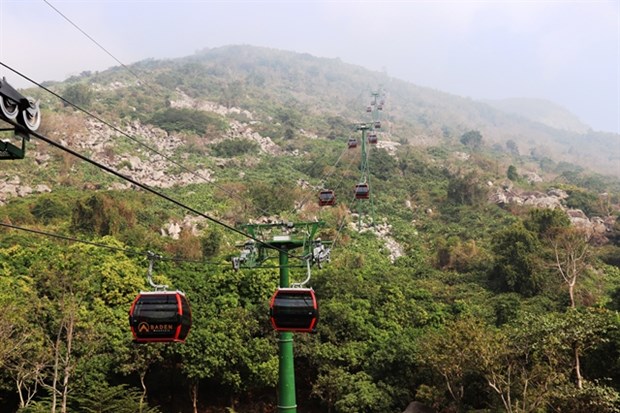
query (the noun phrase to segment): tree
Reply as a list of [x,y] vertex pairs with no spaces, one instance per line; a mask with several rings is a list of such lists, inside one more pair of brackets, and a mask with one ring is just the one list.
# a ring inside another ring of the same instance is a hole
[[452,177],[448,183],[447,194],[449,200],[456,204],[465,205],[479,205],[485,201],[488,191],[486,187],[480,182],[480,177],[475,172],[471,172],[465,175]]
[[244,91],[244,85],[242,81],[238,80],[234,80],[227,83],[222,89],[222,95],[219,102],[228,108],[238,105],[243,95]]
[[569,227],[570,225],[570,220],[567,214],[562,209],[536,208],[530,210],[527,218],[524,222],[525,228],[526,228],[536,234],[540,240],[548,240],[553,238],[557,232]]
[[508,151],[510,154],[518,156],[519,154],[519,150],[517,144],[512,140],[508,140],[506,143],[506,147]]
[[512,181],[517,181],[519,178],[516,167],[514,165],[510,165],[507,170],[507,178]]
[[473,150],[477,149],[481,146],[482,142],[482,136],[480,132],[476,130],[472,130],[465,133],[461,136],[460,141],[462,144],[472,149]]
[[260,270],[251,272],[241,271],[212,272],[209,277],[199,279],[189,278],[186,271],[178,273],[179,288],[183,288],[191,298],[193,319],[192,329],[185,344],[174,348],[174,352],[182,359],[181,369],[190,384],[190,391],[194,413],[199,411],[198,389],[201,382],[216,382],[229,393],[233,410],[237,394],[254,386],[276,385],[277,379],[277,357],[274,348],[267,338],[261,336],[256,301],[267,297],[266,286],[267,279]]
[[252,186],[248,189],[248,197],[252,199],[255,210],[259,215],[270,214],[278,214],[284,211],[293,209],[295,197],[295,188],[283,177],[278,177],[271,182],[265,181],[260,181],[254,182]]
[[[19,408],[26,408],[36,396],[49,359],[49,351],[42,326],[37,322],[36,305],[38,300],[33,279],[21,271],[18,265],[5,265],[4,271],[0,270],[0,319],[0,366],[1,376],[5,375],[15,384],[19,399]],[[17,245],[8,249],[0,249],[0,261],[15,263],[21,261],[19,256],[32,258],[33,253]]]
[[389,397],[373,379],[371,376],[364,372],[351,373],[341,368],[338,368],[319,375],[313,388],[313,394],[323,400],[328,406],[328,413],[335,411],[339,413],[362,413],[381,412],[389,410]]
[[542,278],[540,261],[538,255],[540,244],[536,236],[525,228],[519,223],[496,234],[493,239],[493,249],[496,256],[495,262],[490,275],[490,279],[501,292],[517,292],[525,296],[533,296],[540,292],[542,285]]
[[152,115],[150,119],[151,123],[169,132],[177,132],[186,131],[195,133],[199,135],[203,135],[209,132],[218,134],[224,131],[228,128],[227,122],[219,115],[202,111],[183,108],[168,108]]
[[441,376],[447,391],[459,410],[462,408],[467,378],[479,373],[480,352],[485,349],[484,343],[491,334],[489,329],[480,321],[470,316],[466,316],[448,324],[440,329],[428,331],[419,341],[418,350],[422,362],[433,369]]
[[71,220],[71,225],[72,229],[96,234],[101,236],[118,234],[122,228],[130,228],[134,226],[136,222],[135,211],[130,208],[124,201],[118,200],[108,194],[96,193],[87,199],[77,201],[73,209]]
[[[66,100],[78,106],[84,107],[88,107],[91,103],[93,98],[93,93],[91,89],[87,84],[83,83],[75,83],[77,84],[70,85],[66,87],[63,96]],[[65,103],[66,107],[69,105]]]
[[[578,280],[584,273],[589,266],[589,249],[588,236],[582,230],[575,228],[565,228],[551,240],[555,259],[555,265],[563,281],[568,288],[571,309],[575,309],[576,305],[575,298],[575,288]],[[573,348],[575,372],[577,387],[583,389],[583,378],[581,372],[581,367],[580,358],[582,349],[579,345]]]
[[584,273],[589,266],[590,248],[588,241],[588,235],[581,230],[573,227],[564,229],[555,237],[551,241],[555,259],[555,266],[563,281],[567,285],[571,308],[575,308],[575,288],[578,280]]
[[143,400],[139,392],[124,385],[112,386],[105,382],[99,384],[97,392],[87,395],[79,395],[75,398],[74,403],[77,407],[76,411],[99,413],[159,413],[160,409],[156,408],[143,407]]

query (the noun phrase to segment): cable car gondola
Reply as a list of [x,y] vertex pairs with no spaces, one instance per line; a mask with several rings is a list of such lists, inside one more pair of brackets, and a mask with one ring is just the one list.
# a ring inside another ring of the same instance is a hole
[[335,195],[333,190],[321,190],[319,194],[319,206],[333,206],[335,203]]
[[377,144],[378,140],[377,134],[375,133],[369,133],[368,138],[368,142],[371,144]]
[[348,147],[349,149],[356,148],[357,146],[357,140],[354,138],[352,137],[348,139]]
[[360,183],[355,186],[355,198],[358,199],[369,199],[369,194],[370,196],[369,189],[369,185],[366,183]]
[[315,332],[318,319],[318,303],[313,289],[309,288],[279,288],[274,294],[271,300],[270,307],[270,317],[273,328],[277,331],[304,332]]
[[366,112],[369,113],[373,112],[372,111],[372,107],[370,106],[369,106],[366,108]]
[[130,327],[134,338],[134,342],[140,343],[157,342],[184,342],[191,327],[191,310],[188,301],[183,292],[177,291],[155,291],[151,292],[140,292],[134,301],[130,309],[129,318]]
[[380,121],[376,121],[375,123],[374,121],[374,128],[377,129],[381,128],[381,123]]

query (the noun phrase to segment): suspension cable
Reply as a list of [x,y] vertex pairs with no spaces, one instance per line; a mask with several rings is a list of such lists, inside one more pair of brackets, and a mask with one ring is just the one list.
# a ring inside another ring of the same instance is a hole
[[[61,239],[69,242],[80,243],[106,249],[123,253],[130,256],[148,256],[151,251],[141,251],[128,248],[122,248],[100,243],[58,234],[30,228],[23,227],[8,223],[0,222],[0,226],[16,230],[19,230],[53,238]],[[229,266],[229,264],[214,263],[202,260],[191,260],[182,258],[168,257],[157,255],[159,261],[167,261],[181,263],[201,264],[217,266]]]
[[107,126],[116,132],[124,136],[144,148],[161,157],[167,161],[207,183],[214,186],[230,196],[234,196],[238,199],[245,201],[240,195],[231,193],[231,192],[211,181],[207,178],[195,171],[186,167],[158,150],[150,146],[102,118],[72,102],[50,89],[17,70],[0,61],[0,65],[4,67],[32,83],[33,84],[49,93],[68,105]]
[[[257,239],[250,234],[244,232],[206,214],[199,211],[192,207],[188,206],[173,198],[144,184],[124,175],[117,171],[101,163],[91,159],[35,131],[28,131],[29,134],[43,141],[56,148],[66,152],[94,166],[120,178],[161,198],[206,219],[231,231],[241,235],[269,248],[273,249],[286,254],[290,257],[296,257],[291,255],[285,250],[281,249],[262,240]],[[18,128],[22,128],[16,122],[10,120],[7,122]]]

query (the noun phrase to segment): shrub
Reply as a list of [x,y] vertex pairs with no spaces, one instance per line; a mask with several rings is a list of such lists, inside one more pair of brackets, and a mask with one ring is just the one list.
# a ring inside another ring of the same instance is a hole
[[193,132],[202,135],[206,133],[215,131],[222,132],[226,130],[228,126],[225,120],[218,115],[201,111],[193,110],[184,108],[180,109],[176,108],[170,108],[157,112],[150,118],[150,122],[154,125],[169,132],[178,132],[182,131]]
[[219,157],[231,158],[236,156],[240,156],[249,153],[254,153],[259,151],[259,145],[255,142],[245,139],[228,139],[213,145],[211,151],[212,155]]

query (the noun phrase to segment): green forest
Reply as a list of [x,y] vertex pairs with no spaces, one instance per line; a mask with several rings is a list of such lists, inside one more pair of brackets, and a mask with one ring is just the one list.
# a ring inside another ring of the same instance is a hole
[[[614,151],[602,150],[613,137],[589,131],[582,136],[513,117],[489,106],[421,88],[332,59],[242,46],[207,50],[183,59],[140,62],[130,66],[141,80],[119,67],[41,85],[66,98],[63,102],[39,87],[23,91],[41,100],[43,121],[39,133],[162,193],[161,198],[33,137],[22,160],[0,161],[0,349],[0,411],[9,413],[78,412],[150,413],[273,412],[277,407],[278,337],[269,320],[270,300],[278,286],[278,261],[268,260],[253,268],[232,269],[232,259],[240,256],[246,237],[230,229],[249,223],[324,222],[317,236],[330,243],[331,260],[312,267],[310,285],[316,293],[320,314],[316,334],[294,333],[296,396],[299,413],[400,413],[416,400],[434,412],[599,413],[620,412],[620,177],[604,174],[616,160]],[[153,264],[153,281],[184,292],[192,307],[192,328],[185,343],[133,343],[128,314],[137,293],[147,290],[148,251],[161,256]],[[355,125],[374,120],[366,110],[376,89],[386,97],[378,132],[378,144],[348,150],[347,139],[365,137]],[[605,159],[591,168],[575,162],[574,151],[561,149],[580,140],[593,140],[582,160]],[[291,259],[291,281],[300,282],[308,276],[303,260]],[[354,189],[365,172],[372,196],[367,200],[355,200]],[[318,192],[325,187],[335,191],[335,206],[318,207]],[[191,213],[165,199],[169,197],[204,214]],[[103,125],[89,113],[111,123]],[[16,139],[5,131],[1,139]]]

